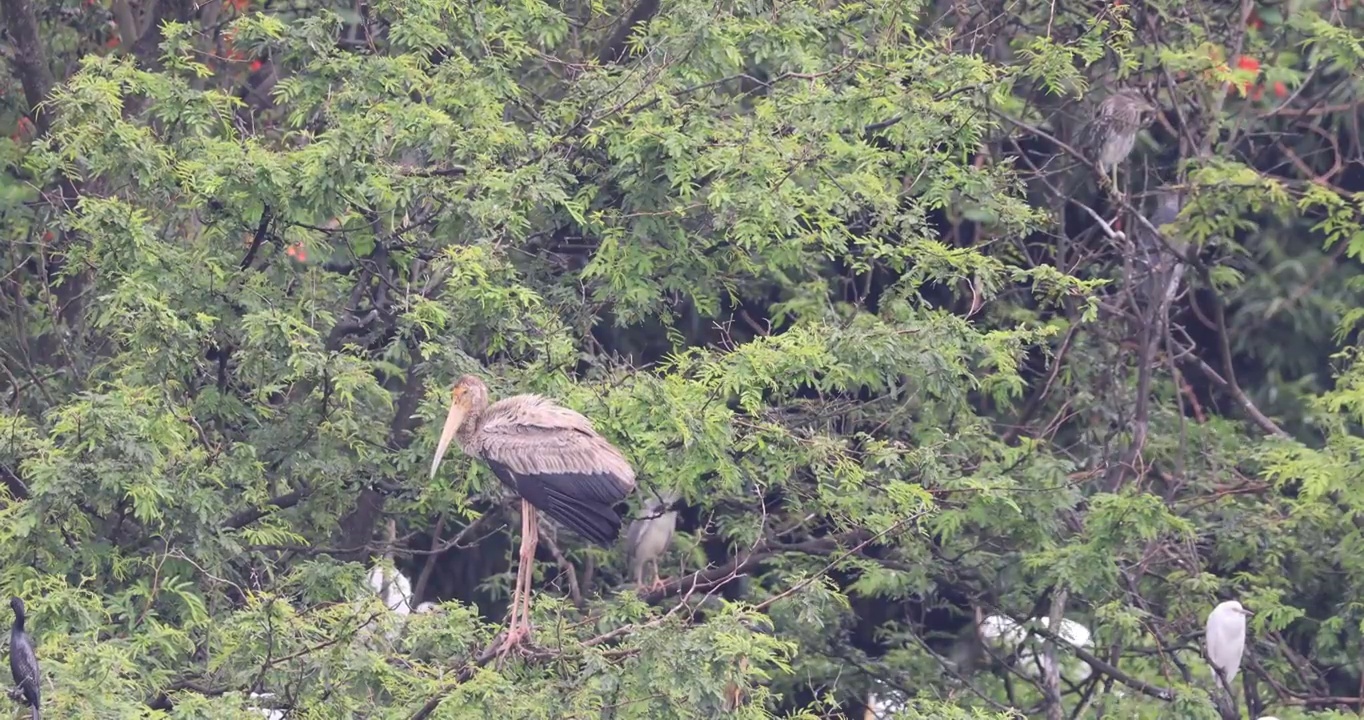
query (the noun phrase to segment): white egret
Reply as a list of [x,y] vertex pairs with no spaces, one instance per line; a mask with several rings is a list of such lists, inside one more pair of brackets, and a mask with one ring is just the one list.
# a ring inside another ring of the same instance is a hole
[[1205,638],[1207,658],[1213,670],[1215,680],[1219,679],[1224,682],[1228,693],[1234,694],[1232,683],[1239,671],[1245,644],[1247,617],[1254,614],[1243,608],[1238,601],[1233,600],[1220,603],[1212,610],[1207,619]]
[[[1000,615],[989,615],[980,623],[980,634],[983,640],[1007,652],[1014,650],[1027,639],[1028,629],[1006,616]],[[1064,617],[1058,627],[1057,636],[1074,647],[1087,648],[1092,646],[1092,635],[1084,625]],[[1035,647],[1025,647],[1018,650],[1017,666],[1026,677],[1039,677],[1038,666],[1045,670],[1050,668],[1047,658]],[[1075,661],[1064,664],[1065,674],[1072,682],[1081,682],[1093,672],[1087,663]],[[1049,627],[1050,617],[1037,618],[1038,623],[1045,629]]]
[[410,603],[412,592],[411,583],[404,573],[387,567],[381,564],[376,564],[371,570],[369,576],[369,582],[375,593],[379,595],[387,607],[400,615],[408,615],[411,611]]
[[[284,720],[285,714],[284,710],[274,709],[266,709],[255,707],[251,707],[247,709],[253,710],[259,713],[268,720]],[[253,692],[249,694],[249,698],[254,699],[264,699],[271,700],[275,698],[275,693],[255,693]]]
[[906,708],[907,700],[903,692],[888,687],[878,679],[873,683],[878,687],[867,695],[863,720],[891,720]]
[[[413,612],[412,603],[413,598],[412,583],[406,575],[392,566],[392,557],[386,557],[372,567],[367,578],[369,588],[390,612],[392,617],[404,618]],[[377,624],[373,626],[367,623],[360,631],[359,636],[367,645],[373,640],[377,631],[390,643],[396,640],[401,630],[401,624],[394,622],[391,618],[375,617]],[[362,603],[369,602],[368,598],[361,595],[355,599]]]

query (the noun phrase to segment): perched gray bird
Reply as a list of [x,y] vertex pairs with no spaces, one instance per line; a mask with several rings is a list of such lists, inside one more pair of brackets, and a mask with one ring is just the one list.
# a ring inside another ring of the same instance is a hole
[[19,597],[12,597],[10,603],[15,616],[10,639],[10,665],[12,676],[17,687],[17,692],[12,693],[12,697],[30,707],[32,720],[40,720],[40,673],[32,640],[25,630],[25,605]]
[[1156,228],[1175,223],[1183,205],[1182,194],[1175,190],[1161,190],[1157,195],[1150,221]]
[[429,473],[433,479],[452,440],[467,455],[484,460],[501,482],[520,496],[522,508],[522,540],[517,579],[503,652],[511,649],[530,633],[529,596],[539,529],[537,510],[588,540],[609,547],[619,535],[622,521],[612,507],[635,488],[635,472],[620,450],[596,432],[589,418],[535,394],[521,394],[489,404],[487,385],[475,376],[465,375],[455,384],[447,417]]
[[1083,141],[1083,151],[1088,159],[1103,171],[1112,175],[1111,181],[1116,188],[1116,167],[1127,158],[1134,146],[1137,134],[1153,120],[1156,107],[1151,104],[1136,90],[1126,89],[1115,93],[1101,102],[1094,116],[1085,127]]
[[653,564],[653,582],[649,587],[653,590],[661,589],[664,584],[659,575],[658,560],[666,551],[674,535],[677,513],[671,506],[678,500],[678,493],[671,491],[663,491],[658,498],[651,498],[646,501],[639,517],[630,524],[627,533],[627,555],[634,572],[636,584],[640,589],[644,589],[644,570],[646,564]]
[[[1186,251],[1186,243],[1179,235],[1167,234],[1164,242],[1139,222],[1133,229],[1133,235],[1137,241],[1138,260],[1145,277],[1139,286],[1142,299],[1146,302],[1171,302],[1177,292],[1180,279],[1184,272],[1182,258],[1171,256],[1170,249],[1181,255]],[[1148,216],[1150,224],[1157,229],[1176,223],[1183,204],[1182,194],[1175,190],[1166,189],[1157,192],[1152,210]]]

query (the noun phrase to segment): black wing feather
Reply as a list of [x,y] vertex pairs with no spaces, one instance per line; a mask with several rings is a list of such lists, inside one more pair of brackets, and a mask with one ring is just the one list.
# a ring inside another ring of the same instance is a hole
[[611,476],[602,474],[564,473],[550,473],[530,475],[515,473],[507,465],[488,459],[489,466],[502,482],[515,490],[522,498],[560,524],[586,539],[604,546],[610,546],[619,535],[623,522],[612,506],[624,497],[619,485]]

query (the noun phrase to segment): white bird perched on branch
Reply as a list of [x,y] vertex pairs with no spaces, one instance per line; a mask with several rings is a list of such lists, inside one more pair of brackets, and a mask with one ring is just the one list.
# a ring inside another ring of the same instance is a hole
[[1238,601],[1233,600],[1220,603],[1212,610],[1207,619],[1205,635],[1206,654],[1216,680],[1223,683],[1228,693],[1235,697],[1232,684],[1239,671],[1245,644],[1247,617],[1254,614],[1243,608]]
[[400,615],[408,615],[411,611],[410,603],[412,592],[411,583],[403,572],[387,567],[381,564],[376,564],[371,570],[369,576],[370,585],[383,601],[388,608]]
[[873,682],[879,688],[868,694],[865,705],[866,709],[862,720],[889,720],[903,712],[907,704],[907,698],[902,691],[890,688],[878,680]]
[[[1044,671],[1050,668],[1049,660],[1034,647],[1019,647],[1028,639],[1029,633],[1027,628],[1004,615],[989,615],[981,622],[979,631],[982,639],[1007,652],[1018,650],[1017,659],[1021,672],[1028,677],[1037,677],[1039,668]],[[1074,647],[1087,648],[1092,647],[1092,637],[1087,627],[1075,621],[1063,618],[1059,625],[1057,635],[1063,640]],[[1077,682],[1082,681],[1090,676],[1092,670],[1087,663],[1078,662],[1066,664],[1066,676]],[[1051,618],[1044,616],[1037,619],[1038,624],[1045,629],[1049,629]]]
[[[284,710],[267,708],[251,707],[247,709],[253,710],[261,714],[267,720],[284,720],[285,714]],[[251,692],[248,697],[252,699],[261,699],[272,700],[276,697],[274,693],[259,693]]]

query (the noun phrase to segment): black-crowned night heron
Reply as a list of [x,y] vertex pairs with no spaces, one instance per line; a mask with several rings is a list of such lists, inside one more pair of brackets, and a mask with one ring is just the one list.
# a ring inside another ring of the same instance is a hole
[[1117,166],[1126,159],[1134,147],[1137,134],[1153,120],[1156,108],[1135,90],[1126,89],[1117,92],[1103,100],[1099,105],[1094,116],[1085,127],[1082,150],[1088,159],[1100,168],[1103,172],[1111,174],[1111,182],[1116,189]]
[[653,578],[650,588],[656,590],[663,587],[658,568],[658,561],[666,552],[674,534],[677,514],[672,507],[679,497],[674,491],[664,491],[656,498],[651,498],[646,501],[638,519],[632,521],[627,532],[627,554],[633,570],[636,584],[640,589],[644,588],[644,572],[646,564],[652,564]]
[[[1182,238],[1174,234],[1167,234],[1164,242],[1142,222],[1133,227],[1133,236],[1136,240],[1137,260],[1142,267],[1145,276],[1138,286],[1141,297],[1145,302],[1171,301],[1177,289],[1178,281],[1175,275],[1182,276],[1182,258],[1186,245]],[[1157,229],[1176,223],[1183,204],[1183,197],[1178,191],[1168,189],[1157,192],[1148,217],[1150,225]],[[1171,249],[1181,257],[1171,257]]]

